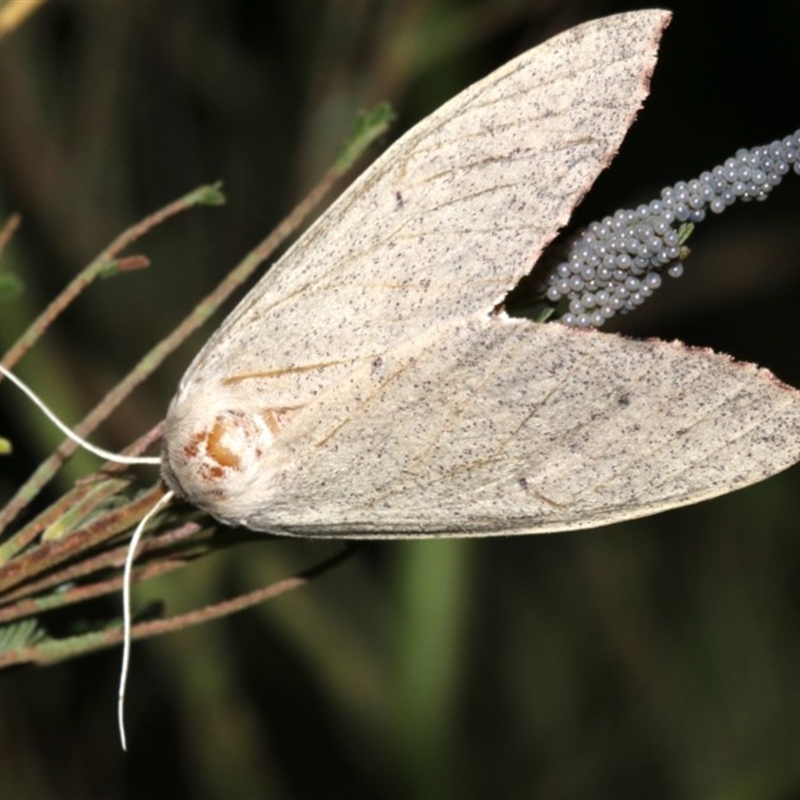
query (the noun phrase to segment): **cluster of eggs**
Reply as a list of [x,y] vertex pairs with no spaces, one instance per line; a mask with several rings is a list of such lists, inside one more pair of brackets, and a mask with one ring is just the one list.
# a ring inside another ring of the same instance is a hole
[[571,247],[567,260],[559,264],[550,276],[545,292],[547,300],[554,305],[566,298],[569,308],[558,320],[564,324],[581,327],[598,327],[618,313],[625,313],[637,307],[661,285],[664,272],[671,277],[679,277],[683,271],[681,247],[687,224],[703,221],[707,211],[718,214],[737,201],[763,200],[791,169],[800,175],[800,129],[793,134],[768,145],[740,150],[722,164],[690,181],[682,181],[661,191],[660,198],[639,206],[634,210],[619,210],[612,216],[591,224]]

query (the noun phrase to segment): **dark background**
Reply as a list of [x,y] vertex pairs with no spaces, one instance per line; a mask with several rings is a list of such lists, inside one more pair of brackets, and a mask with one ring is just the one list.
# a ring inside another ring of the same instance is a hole
[[[130,754],[121,754],[114,729],[119,651],[0,675],[0,797],[439,798],[620,797],[787,798],[800,796],[800,549],[797,520],[800,476],[798,468],[737,494],[642,521],[575,534],[507,539],[374,545],[312,586],[232,619],[134,646],[128,713]],[[20,365],[20,370],[67,420],[78,419],[283,216],[332,162],[358,108],[389,99],[400,114],[392,138],[465,86],[526,48],[584,19],[641,6],[635,3],[510,0],[450,2],[67,0],[49,3],[0,45],[0,216],[19,209],[25,221],[2,263],[25,281],[25,294],[0,306],[0,349],[7,347],[68,279],[125,226],[202,182],[224,179],[228,206],[193,211],[156,231],[136,247],[153,258],[151,269],[94,285]],[[800,127],[800,5],[790,0],[715,3],[671,2],[676,17],[666,33],[649,101],[618,157],[575,215],[578,224],[651,198],[664,186],[718,164],[739,147],[766,143]],[[767,366],[782,379],[800,387],[797,345],[800,328],[800,179],[792,174],[767,203],[734,208],[696,230],[686,275],[618,327],[633,335],[678,338]],[[162,597],[171,613],[231,596],[314,561],[331,548],[307,542],[263,541],[136,590],[137,605]],[[36,411],[5,384],[0,390],[0,433],[13,436],[18,450],[1,464],[0,496],[5,498],[58,439]],[[207,332],[192,340],[93,438],[118,449],[161,418],[180,375]],[[54,493],[97,462],[84,456],[72,460]]]

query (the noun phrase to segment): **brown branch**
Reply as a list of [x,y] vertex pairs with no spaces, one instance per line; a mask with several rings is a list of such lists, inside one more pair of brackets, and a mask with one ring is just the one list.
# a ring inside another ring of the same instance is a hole
[[[18,588],[3,594],[0,610],[0,622],[7,622],[33,613],[74,603],[122,589],[122,575],[98,583],[84,584],[44,597],[35,597],[46,590],[80,581],[95,573],[123,566],[128,548],[127,544],[104,551],[92,558],[85,558],[62,569],[51,572],[37,581],[26,582]],[[140,565],[134,573],[134,583],[159,574],[151,568],[160,564],[147,563],[146,556],[166,551],[194,536],[201,530],[201,524],[190,522],[170,531],[146,538],[140,546]],[[191,549],[176,553],[173,569],[206,552],[211,548],[193,540]],[[95,589],[100,585],[107,587],[102,591]]]
[[13,213],[6,221],[0,229],[0,257],[21,223],[22,218],[19,213]]
[[92,522],[80,531],[60,540],[44,543],[33,549],[23,553],[0,568],[0,594],[86,551],[90,548],[108,540],[131,528],[164,494],[163,487],[159,484],[143,495],[123,506],[109,512],[102,517]]
[[[57,518],[64,514],[71,505],[72,492],[70,492],[6,540],[0,546],[0,565],[3,565],[34,541],[41,532],[54,523]],[[106,475],[113,475],[129,469],[129,465],[117,463],[107,463],[97,472],[80,480],[79,484],[73,491],[79,499],[86,490],[83,487],[104,479]],[[143,435],[122,452],[126,455],[138,456],[160,438],[162,427],[160,423]],[[6,513],[7,506],[2,513]]]
[[[142,639],[183,629],[226,616],[256,605],[303,586],[313,579],[328,571],[357,552],[361,545],[349,545],[338,553],[295,575],[237,598],[212,605],[200,610],[178,615],[167,619],[142,622],[134,625],[131,636],[135,639]],[[0,669],[22,663],[51,664],[65,659],[114,646],[122,641],[124,631],[120,625],[110,629],[60,640],[49,639],[39,643],[8,650],[0,654]]]
[[52,323],[98,276],[123,250],[150,230],[163,222],[167,219],[200,203],[205,202],[210,193],[217,191],[215,186],[203,186],[170,203],[129,228],[119,235],[84,268],[75,277],[45,309],[6,353],[3,359],[3,365],[11,369]]

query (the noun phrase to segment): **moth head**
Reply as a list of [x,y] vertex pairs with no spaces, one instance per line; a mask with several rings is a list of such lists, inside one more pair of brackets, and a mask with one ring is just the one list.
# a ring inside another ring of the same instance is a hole
[[224,522],[234,525],[242,524],[252,512],[254,504],[261,507],[267,498],[270,469],[265,464],[265,456],[272,447],[279,428],[274,410],[249,407],[224,393],[200,392],[189,396],[179,394],[172,403],[165,422],[162,458],[162,472],[165,483],[176,493]]

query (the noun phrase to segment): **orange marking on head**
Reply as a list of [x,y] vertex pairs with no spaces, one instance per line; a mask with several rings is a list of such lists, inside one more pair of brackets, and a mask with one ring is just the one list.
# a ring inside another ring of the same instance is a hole
[[225,435],[225,421],[217,419],[211,431],[207,436],[207,451],[213,460],[222,467],[228,467],[238,470],[242,467],[240,460],[236,453],[225,447],[222,443],[223,436]]

